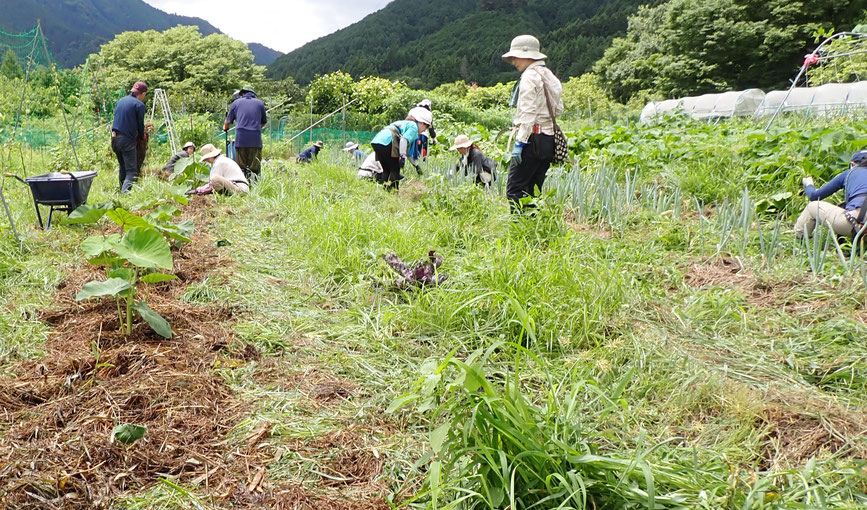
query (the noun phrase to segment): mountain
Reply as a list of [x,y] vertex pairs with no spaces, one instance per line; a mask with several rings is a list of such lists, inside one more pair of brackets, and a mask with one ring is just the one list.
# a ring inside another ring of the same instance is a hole
[[[64,67],[73,67],[83,63],[89,54],[98,52],[100,46],[124,31],[163,30],[179,25],[196,25],[203,35],[219,33],[218,29],[203,19],[166,13],[140,0],[0,0],[0,24],[6,31],[23,32],[34,28],[37,19],[42,21],[43,30],[54,58]],[[256,56],[256,64],[266,65],[280,54],[259,44],[249,45]]]
[[561,76],[575,76],[587,71],[601,56],[613,38],[625,34],[628,16],[636,11],[640,4],[657,3],[649,0],[439,0],[435,2],[416,0],[396,0],[354,24],[325,37],[316,40],[277,59],[269,66],[267,75],[278,80],[292,75],[298,83],[307,84],[316,76],[340,69],[355,76],[375,75],[404,80],[412,87],[430,88],[460,79],[484,85],[515,79],[515,71],[500,59],[514,36],[529,32],[539,37],[552,69]]
[[248,43],[248,46],[254,56],[254,61],[256,65],[267,66],[273,63],[278,58],[283,55],[283,53],[258,43]]

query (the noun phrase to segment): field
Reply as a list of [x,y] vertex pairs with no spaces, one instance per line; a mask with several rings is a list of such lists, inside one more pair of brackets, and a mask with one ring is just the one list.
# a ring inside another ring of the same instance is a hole
[[[410,171],[397,195],[356,179],[352,166],[335,151],[309,167],[274,158],[265,165],[264,178],[249,197],[197,196],[184,205],[166,183],[151,175],[129,196],[118,197],[108,150],[95,143],[82,152],[101,169],[88,203],[111,201],[139,216],[162,209],[174,221],[191,220],[196,227],[188,242],[172,244],[171,280],[140,284],[137,294],[172,324],[172,339],[161,337],[139,319],[124,335],[114,299],[74,299],[87,282],[106,278],[103,267],[88,263],[82,241],[89,236],[109,236],[125,230],[107,217],[91,225],[61,225],[40,232],[25,187],[7,178],[2,186],[23,241],[17,244],[4,217],[0,230],[0,506],[12,508],[591,508],[702,508],[706,509],[863,508],[867,505],[867,420],[866,271],[857,250],[822,232],[805,245],[791,234],[792,217],[806,202],[796,194],[802,172],[826,179],[845,166],[845,156],[865,143],[863,122],[792,120],[765,134],[757,123],[701,124],[674,120],[658,126],[572,126],[575,168],[553,170],[533,215],[510,216],[499,185],[485,191],[448,172],[453,156],[440,151],[419,177]],[[391,252],[408,262],[426,259],[431,250],[442,257],[442,283],[421,288],[403,286],[382,258]],[[113,433],[122,424],[146,426],[144,437],[127,445]],[[29,176],[51,166],[38,156],[27,163]]]

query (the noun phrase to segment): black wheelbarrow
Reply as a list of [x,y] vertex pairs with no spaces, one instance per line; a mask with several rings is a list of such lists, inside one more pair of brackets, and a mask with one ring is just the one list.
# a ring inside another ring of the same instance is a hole
[[[78,172],[52,172],[23,179],[10,173],[6,175],[29,185],[33,198],[37,216],[40,226],[44,230],[50,229],[53,213],[57,210],[64,211],[68,214],[81,205],[85,204],[93,181],[98,173],[93,171],[82,171]],[[39,205],[49,206],[50,208],[47,224],[43,225]]]

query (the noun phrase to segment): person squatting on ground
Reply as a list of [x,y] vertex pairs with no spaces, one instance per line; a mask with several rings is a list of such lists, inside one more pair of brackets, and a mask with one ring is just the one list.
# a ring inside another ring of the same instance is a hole
[[306,149],[299,154],[296,160],[297,163],[312,163],[314,159],[318,159],[318,154],[324,146],[324,142],[320,141],[315,142],[312,146]]
[[180,159],[190,157],[195,152],[196,148],[195,144],[191,142],[186,142],[181,151],[173,155],[162,169],[164,171],[170,173],[168,174],[174,173],[174,169],[176,164]]
[[[377,180],[384,184],[385,190],[399,190],[400,171],[402,164],[408,157],[409,150],[417,142],[419,134],[425,132],[433,121],[431,112],[425,108],[417,107],[410,110],[406,120],[394,122],[379,132],[374,138],[371,143],[377,162],[383,167],[383,172],[377,175]],[[410,159],[411,164],[417,168],[417,164]]]
[[357,178],[362,179],[379,180],[379,175],[383,173],[383,168],[376,159],[376,153],[372,153],[367,156],[362,164],[358,167]]
[[[226,194],[237,193],[249,193],[249,182],[239,165],[231,159],[221,154],[223,152],[211,144],[205,144],[200,151],[201,157],[200,162],[207,163],[211,165],[208,185],[213,192]],[[203,194],[199,190],[195,190],[196,194]]]
[[456,137],[453,146],[449,149],[458,151],[461,155],[461,159],[456,165],[456,171],[465,176],[474,175],[476,184],[484,186],[490,184],[495,178],[496,161],[485,156],[481,149],[469,139],[467,135],[461,134]]
[[350,154],[351,158],[353,162],[359,163],[363,161],[367,158],[367,154],[359,149],[359,144],[351,141],[345,144],[343,151]]
[[561,82],[546,66],[544,60],[548,57],[541,53],[539,40],[530,35],[521,35],[512,40],[510,50],[501,57],[508,61],[522,73],[509,105],[516,107],[513,123],[516,132],[506,191],[513,213],[521,208],[521,198],[536,195],[537,190],[541,190],[554,155],[554,121],[548,107],[549,100],[554,117],[561,115],[564,109]]
[[117,158],[119,165],[119,187],[122,194],[128,193],[138,177],[137,145],[140,140],[144,140],[145,134],[145,127],[144,123],[145,111],[144,102],[148,88],[147,84],[143,82],[136,82],[128,95],[120,99],[115,106],[113,123],[111,130],[111,147]]
[[[834,231],[835,235],[848,236],[854,236],[862,227],[867,210],[863,207],[867,193],[867,150],[860,150],[851,157],[850,168],[840,173],[818,190],[814,186],[813,180],[810,176],[803,178],[804,193],[810,201],[796,221],[794,229],[796,238],[803,238],[804,234],[811,236],[818,220]],[[842,189],[845,194],[845,203],[842,208],[823,200]]]
[[268,121],[266,109],[263,101],[257,98],[252,86],[246,85],[240,89],[240,97],[232,103],[222,130],[227,133],[231,124],[235,123],[235,160],[242,170],[246,178],[255,180],[259,177],[261,170],[262,149],[263,145],[262,138],[262,130]]

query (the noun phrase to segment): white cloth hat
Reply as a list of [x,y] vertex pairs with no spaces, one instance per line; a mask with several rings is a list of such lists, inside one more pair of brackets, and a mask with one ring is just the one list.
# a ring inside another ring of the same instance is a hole
[[538,39],[531,35],[522,35],[512,39],[510,50],[502,56],[503,59],[520,58],[525,58],[535,60],[543,60],[547,58],[544,54],[540,52],[540,43]]
[[347,142],[343,150],[346,152],[351,152],[357,149],[360,146],[356,143],[352,142]]
[[212,144],[206,144],[201,148],[200,153],[201,157],[199,162],[203,162],[207,159],[218,156],[223,152]]
[[196,147],[194,143],[192,142],[186,142],[182,148],[183,149],[188,149],[186,148],[191,147],[195,148]]
[[423,107],[427,109],[431,109],[432,103],[430,99],[424,99],[418,103],[417,106],[419,107]]
[[461,134],[456,137],[453,145],[449,150],[455,150],[459,148],[466,148],[472,146],[473,142],[469,138],[467,135]]
[[415,107],[409,111],[408,117],[411,117],[417,121],[428,125],[429,126],[432,124],[433,120],[431,111],[427,110],[426,108],[420,107]]

